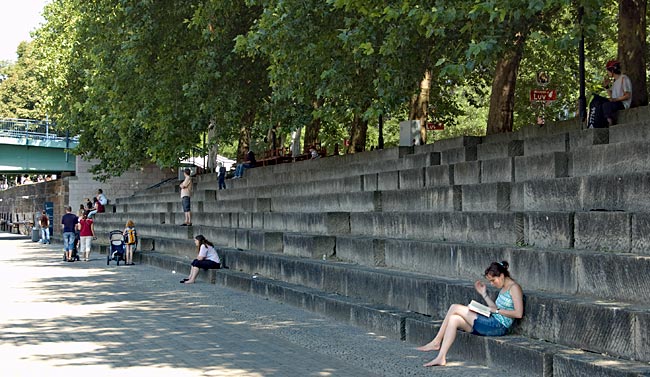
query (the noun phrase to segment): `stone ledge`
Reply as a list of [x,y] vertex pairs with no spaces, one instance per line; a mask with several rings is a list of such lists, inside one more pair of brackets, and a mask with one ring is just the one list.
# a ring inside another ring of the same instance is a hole
[[[371,304],[346,297],[272,279],[258,275],[253,275],[228,269],[221,269],[199,274],[198,280],[209,283],[217,284],[274,299],[308,310],[323,314],[339,321],[361,327],[392,339],[401,340],[417,345],[425,344],[435,335],[441,323],[428,317],[382,305]],[[571,375],[644,376],[649,374],[650,369],[647,365],[626,360],[607,357],[520,336],[488,337],[477,336],[458,331],[455,343],[449,354],[450,358],[458,357],[495,368],[503,369],[522,377],[542,376],[543,377]],[[144,262],[166,269],[172,269],[181,272],[188,263],[177,258],[151,253],[143,257]]]

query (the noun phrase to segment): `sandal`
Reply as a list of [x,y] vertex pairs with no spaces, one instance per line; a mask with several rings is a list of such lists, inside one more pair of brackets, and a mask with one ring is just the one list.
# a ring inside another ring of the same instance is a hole
[[179,281],[181,282],[179,283],[183,284],[190,279],[186,278]]

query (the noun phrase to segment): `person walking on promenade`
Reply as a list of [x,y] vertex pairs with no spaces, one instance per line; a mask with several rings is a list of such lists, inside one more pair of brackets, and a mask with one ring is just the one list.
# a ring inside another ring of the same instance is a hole
[[181,226],[192,226],[191,215],[191,204],[192,186],[191,171],[188,167],[184,171],[184,178],[183,182],[179,185],[181,189],[180,195],[185,218],[185,222]]
[[134,222],[131,220],[127,220],[126,227],[123,232],[126,247],[125,252],[126,250],[126,258],[125,265],[134,265],[133,260],[133,255],[136,248],[137,242],[137,233]]
[[508,268],[508,262],[502,262],[494,262],[485,270],[484,275],[491,285],[501,290],[495,302],[488,296],[486,284],[477,280],[474,285],[477,292],[482,296],[489,308],[490,316],[479,315],[464,305],[456,304],[451,305],[437,334],[432,341],[416,349],[420,351],[439,351],[437,357],[424,365],[425,367],[446,365],[446,356],[455,339],[457,330],[462,330],[473,334],[487,336],[504,336],[515,320],[523,317],[523,293],[519,284],[511,278]]
[[74,247],[75,237],[75,231],[78,221],[77,216],[72,213],[72,207],[68,205],[65,209],[67,213],[63,215],[61,222],[63,230],[63,236],[64,248],[66,255],[66,260],[69,262],[73,262],[72,251]]
[[41,228],[41,242],[44,244],[50,244],[49,217],[44,209],[41,216],[39,220],[39,224]]
[[77,229],[79,230],[80,242],[80,252],[83,256],[83,260],[87,262],[90,258],[92,240],[96,239],[94,229],[94,223],[92,218],[90,218],[84,213],[77,225]]
[[200,269],[208,270],[209,269],[221,269],[221,261],[215,249],[213,244],[202,235],[197,235],[195,238],[195,244],[197,247],[198,254],[191,264],[191,269],[188,277],[179,282],[183,284],[191,284],[195,283],[195,280],[198,275]]

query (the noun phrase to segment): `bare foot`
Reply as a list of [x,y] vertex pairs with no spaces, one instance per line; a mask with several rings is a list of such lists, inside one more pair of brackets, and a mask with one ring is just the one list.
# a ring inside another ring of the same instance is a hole
[[440,343],[438,342],[431,342],[421,347],[417,347],[416,350],[422,351],[425,352],[434,351],[438,351],[440,348]]
[[443,366],[446,365],[446,361],[444,358],[440,359],[438,357],[428,363],[422,365],[425,367],[439,366]]
[[196,282],[192,281],[188,281],[190,280],[186,281],[182,284],[193,284]]

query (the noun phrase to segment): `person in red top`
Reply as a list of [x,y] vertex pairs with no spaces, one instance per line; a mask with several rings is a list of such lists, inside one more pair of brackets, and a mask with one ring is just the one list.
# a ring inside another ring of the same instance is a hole
[[80,218],[77,228],[80,232],[80,253],[82,253],[84,261],[88,261],[90,257],[92,239],[96,239],[94,231],[94,227],[93,220],[87,216],[87,213],[83,213],[85,214]]
[[45,210],[43,210],[40,218],[39,221],[41,229],[41,242],[44,244],[49,244],[50,242],[49,222],[49,218]]

